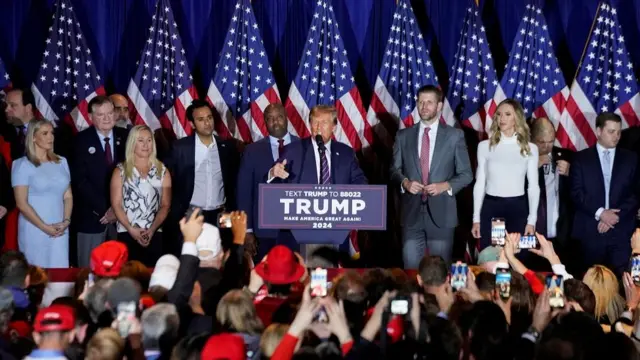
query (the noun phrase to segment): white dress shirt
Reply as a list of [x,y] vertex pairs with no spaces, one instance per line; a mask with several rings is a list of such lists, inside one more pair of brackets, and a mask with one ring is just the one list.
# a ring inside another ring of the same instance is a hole
[[[111,150],[112,157],[115,162],[115,158],[114,137],[113,130],[110,130],[108,137],[109,137],[109,142]],[[105,142],[104,140],[106,137],[101,132],[96,129],[96,131],[100,140],[101,145],[104,152],[105,151],[106,152]]]
[[197,135],[195,137],[195,168],[194,187],[191,204],[199,207],[204,210],[214,210],[223,206],[226,200],[224,192],[224,188],[220,158],[215,138],[212,138],[212,143],[208,146],[203,143]]
[[[320,165],[321,167],[320,155],[318,147],[318,145],[315,140],[313,138],[311,142],[312,144],[315,156],[316,169],[317,171],[318,183],[320,183],[321,179],[321,170]],[[331,178],[331,140],[324,144],[326,149],[325,154],[326,158],[327,158],[329,170],[329,175]]]
[[[543,171],[544,175],[546,199],[547,208],[545,210],[547,214],[547,234],[543,234],[548,238],[555,238],[557,235],[557,230],[556,226],[559,215],[559,185],[560,175],[558,172],[557,167],[554,172],[551,160],[548,165],[548,171]],[[550,159],[551,155],[549,155]]]
[[498,197],[515,197],[524,195],[525,176],[528,181],[529,216],[526,224],[535,226],[537,219],[537,211],[539,202],[540,192],[538,181],[538,147],[534,144],[529,142],[530,152],[529,156],[523,156],[520,152],[520,146],[515,135],[508,137],[502,134],[499,142],[493,148],[489,149],[489,140],[482,141],[478,146],[477,156],[478,162],[476,174],[476,181],[473,192],[474,198],[474,204],[473,223],[480,222],[480,214],[485,194]]
[[615,148],[607,149],[597,143],[596,145],[596,149],[599,157],[605,190],[605,206],[598,209],[595,214],[595,219],[600,222],[600,216],[605,209],[609,209],[610,183],[608,188],[605,178],[604,152],[608,150],[610,158],[609,170],[609,174],[613,175],[612,171],[615,157]]
[[[270,135],[269,138],[272,154],[275,162],[279,159],[279,146],[278,139]],[[283,138],[284,142],[283,143],[284,147],[291,143],[291,137],[289,133],[287,133]]]

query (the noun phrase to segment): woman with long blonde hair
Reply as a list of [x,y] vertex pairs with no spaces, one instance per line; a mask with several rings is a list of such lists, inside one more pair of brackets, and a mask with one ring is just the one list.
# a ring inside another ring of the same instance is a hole
[[586,272],[583,278],[583,282],[593,291],[596,301],[594,315],[600,324],[611,325],[614,321],[618,319],[624,310],[625,305],[625,301],[619,292],[619,282],[614,273],[606,267],[601,265],[594,265]]
[[[525,119],[524,110],[518,102],[512,99],[506,99],[498,105],[490,128],[489,139],[478,144],[476,180],[473,192],[474,196],[474,207],[472,233],[474,237],[480,239],[480,251],[491,244],[491,227],[493,218],[501,218],[505,220],[506,232],[534,235],[540,192],[538,181],[538,147],[530,141],[530,131]],[[528,180],[527,196],[525,194],[525,179]]]
[[12,165],[12,183],[17,207],[20,211],[18,226],[18,241],[20,250],[24,253],[29,264],[46,268],[67,268],[69,264],[69,250],[68,229],[70,222],[73,201],[70,183],[70,173],[68,164],[66,159],[55,154],[53,149],[54,139],[54,126],[49,120],[40,119],[29,122],[25,143],[26,156],[14,161]]
[[117,165],[111,180],[111,204],[118,221],[118,239],[127,245],[129,252],[129,260],[139,260],[148,267],[153,267],[162,253],[161,227],[168,214],[171,202],[171,176],[162,162],[157,159],[156,146],[152,130],[147,125],[137,125],[131,129],[126,144],[125,161]]

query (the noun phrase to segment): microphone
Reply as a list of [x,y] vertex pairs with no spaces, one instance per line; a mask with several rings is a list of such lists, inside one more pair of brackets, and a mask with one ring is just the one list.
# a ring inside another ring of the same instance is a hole
[[324,142],[322,136],[319,134],[315,136],[315,140],[318,146],[318,148],[320,151],[324,151],[326,150]]

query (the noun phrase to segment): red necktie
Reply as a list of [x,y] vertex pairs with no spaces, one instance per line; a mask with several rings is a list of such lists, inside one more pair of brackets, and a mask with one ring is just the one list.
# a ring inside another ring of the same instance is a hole
[[110,139],[109,137],[105,137],[104,139],[105,145],[105,153],[106,161],[108,165],[112,165],[113,163],[113,157],[110,144]]
[[284,139],[278,139],[278,154],[279,158],[282,157],[283,153],[284,145]]
[[[422,142],[420,156],[420,161],[422,176],[422,182],[424,186],[428,185],[429,177],[429,166],[430,146],[430,142],[429,135],[430,127],[426,127],[422,138]],[[427,193],[422,193],[422,200],[426,201],[427,197]]]

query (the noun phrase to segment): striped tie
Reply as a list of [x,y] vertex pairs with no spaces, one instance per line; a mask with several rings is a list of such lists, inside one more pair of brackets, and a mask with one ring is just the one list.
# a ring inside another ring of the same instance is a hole
[[330,175],[330,171],[326,154],[326,150],[320,150],[319,152],[321,159],[320,169],[321,171],[320,184],[330,184],[331,182]]

